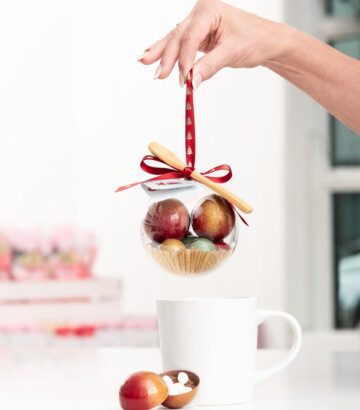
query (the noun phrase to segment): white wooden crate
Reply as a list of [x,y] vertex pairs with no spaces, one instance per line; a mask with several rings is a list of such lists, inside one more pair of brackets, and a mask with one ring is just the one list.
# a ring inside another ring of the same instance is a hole
[[88,298],[92,300],[106,300],[120,298],[121,295],[122,283],[120,279],[106,278],[91,278],[87,279],[77,280],[71,281],[51,280],[39,282],[24,282],[8,281],[0,282],[0,303],[30,300],[44,300],[55,299],[60,300],[78,298]]
[[22,282],[0,282],[0,326],[36,325],[46,325],[54,323],[106,323],[120,320],[122,315],[121,302],[121,281],[117,279],[94,279],[74,281]]

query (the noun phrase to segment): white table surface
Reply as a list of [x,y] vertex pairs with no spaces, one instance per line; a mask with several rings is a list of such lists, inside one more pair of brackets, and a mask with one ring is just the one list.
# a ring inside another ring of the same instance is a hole
[[[161,371],[159,349],[106,348],[102,349],[78,348],[0,348],[0,409],[13,410],[59,410],[119,410],[118,390],[121,383],[128,374],[138,370]],[[210,408],[253,410],[290,410],[294,409],[311,410],[360,410],[360,352],[344,352],[324,351],[302,351],[291,366],[259,385],[256,392],[256,400],[250,404],[226,407],[209,407]],[[275,362],[285,353],[280,351],[258,351],[258,360],[260,368]],[[208,407],[198,407],[203,410]]]

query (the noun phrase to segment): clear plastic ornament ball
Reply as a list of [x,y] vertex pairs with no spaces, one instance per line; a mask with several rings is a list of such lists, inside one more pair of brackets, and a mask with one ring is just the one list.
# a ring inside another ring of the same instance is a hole
[[151,197],[141,224],[141,235],[143,244],[148,253],[157,264],[167,271],[181,275],[194,275],[206,273],[218,268],[223,262],[231,256],[236,246],[238,237],[238,219],[232,205],[225,199],[209,190],[202,185],[194,181],[184,180],[157,180],[143,184],[144,191]]

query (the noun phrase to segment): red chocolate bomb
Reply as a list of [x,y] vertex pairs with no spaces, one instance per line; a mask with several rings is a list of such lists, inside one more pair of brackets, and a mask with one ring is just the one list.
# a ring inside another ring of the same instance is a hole
[[206,197],[203,200],[193,213],[192,216],[192,226],[197,235],[211,240],[212,241],[220,241],[230,234],[235,224],[235,213],[232,207],[227,200],[218,195],[214,194]]
[[166,400],[168,396],[168,388],[162,377],[152,372],[143,371],[132,374],[124,383],[121,387],[119,393],[120,404],[123,410],[147,410],[156,407]]
[[231,249],[230,245],[224,242],[220,241],[214,243],[215,246],[217,251],[220,250],[231,250]]
[[144,232],[154,241],[160,243],[167,239],[176,239],[180,240],[184,238],[188,230],[190,222],[190,217],[186,207],[182,202],[176,199],[168,199],[152,204],[149,208],[144,221]]

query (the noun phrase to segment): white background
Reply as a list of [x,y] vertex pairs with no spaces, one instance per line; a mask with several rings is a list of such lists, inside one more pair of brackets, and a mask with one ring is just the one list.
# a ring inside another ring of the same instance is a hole
[[[212,274],[194,279],[179,278],[161,271],[148,258],[142,247],[139,234],[139,225],[148,199],[139,187],[114,195],[117,186],[143,179],[147,176],[139,169],[139,161],[147,152],[147,143],[153,140],[163,143],[180,156],[184,156],[184,90],[178,87],[178,69],[165,81],[152,81],[156,66],[144,67],[136,61],[146,47],[173,28],[190,10],[194,2],[157,0],[124,2],[119,0],[93,1],[21,1],[1,2],[0,11],[0,226],[39,227],[45,229],[63,224],[76,224],[94,231],[99,239],[101,252],[95,268],[97,274],[124,278],[124,312],[154,314],[154,300],[160,296],[258,295],[262,307],[286,308],[285,238],[284,234],[285,202],[284,142],[286,135],[286,97],[284,81],[264,68],[249,70],[224,70],[199,88],[195,96],[197,132],[197,169],[204,170],[225,162],[232,166],[234,176],[228,187],[255,207],[253,214],[247,218],[251,228],[242,226],[237,251],[225,266]],[[284,0],[231,1],[231,3],[268,18],[281,21],[284,15]]]

